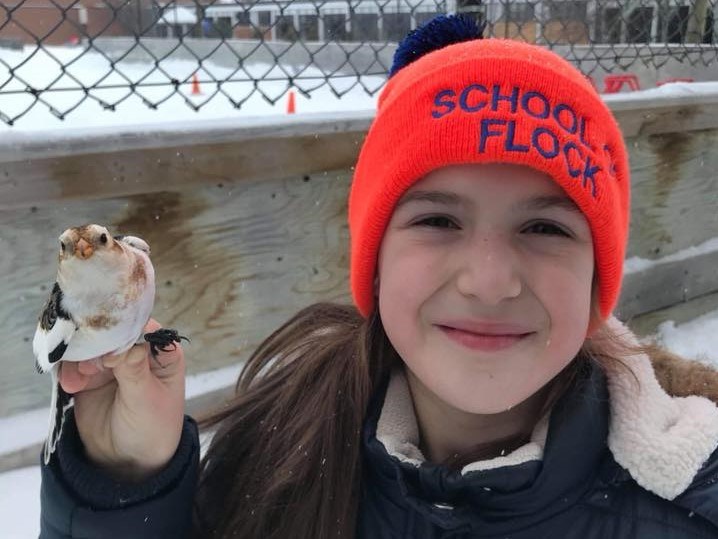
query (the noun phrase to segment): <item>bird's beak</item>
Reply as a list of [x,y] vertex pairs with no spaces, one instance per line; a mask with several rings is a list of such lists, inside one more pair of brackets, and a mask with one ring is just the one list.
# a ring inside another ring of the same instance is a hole
[[94,251],[92,247],[84,238],[80,238],[76,245],[75,250],[75,255],[83,260],[88,259],[92,255]]

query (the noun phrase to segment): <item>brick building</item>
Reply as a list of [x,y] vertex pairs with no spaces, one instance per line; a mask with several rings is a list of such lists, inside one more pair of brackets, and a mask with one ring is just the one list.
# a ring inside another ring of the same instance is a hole
[[[62,0],[3,0],[0,3],[0,42],[36,43],[39,39],[46,44],[65,44],[80,39],[93,38],[99,36],[126,36],[139,34],[149,36],[165,36],[173,34],[171,17],[164,16],[168,11],[162,11],[157,3],[149,0]],[[188,0],[184,2],[172,2],[173,6],[181,6],[181,13],[196,12],[197,3]],[[181,30],[196,33],[185,24]]]

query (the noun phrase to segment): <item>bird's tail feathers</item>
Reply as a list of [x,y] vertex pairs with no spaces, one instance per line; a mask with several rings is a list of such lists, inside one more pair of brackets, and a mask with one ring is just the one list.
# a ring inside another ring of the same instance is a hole
[[55,365],[52,369],[52,388],[51,405],[48,435],[44,447],[44,465],[48,464],[62,433],[65,420],[65,413],[73,404],[72,395],[64,391],[59,382],[58,375],[59,366]]

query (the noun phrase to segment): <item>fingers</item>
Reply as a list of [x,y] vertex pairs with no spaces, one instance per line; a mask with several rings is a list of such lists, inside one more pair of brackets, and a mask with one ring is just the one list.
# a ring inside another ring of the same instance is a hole
[[59,366],[59,371],[58,375],[60,384],[65,391],[72,394],[101,387],[112,381],[114,377],[111,370],[100,371],[95,365],[88,365],[89,362],[72,362],[62,361]]
[[81,373],[78,368],[78,364],[73,362],[62,362],[59,367],[59,382],[64,391],[71,394],[81,391],[86,387],[90,377]]
[[144,333],[150,333],[156,331],[162,327],[155,319],[152,318],[151,317],[144,328]]
[[171,394],[177,396],[171,400],[183,401],[184,397],[184,367],[183,362],[177,360],[182,358],[180,350],[166,353],[159,353],[157,359],[166,367],[150,368],[150,364],[157,364],[152,358],[148,345],[136,345],[131,348],[125,356],[123,360],[117,363],[113,369],[119,388],[118,395],[128,410],[134,410],[141,414],[147,413],[147,409],[155,405],[158,399],[165,399],[167,394]]
[[96,374],[101,371],[100,370],[97,364],[94,360],[89,360],[85,361],[79,362],[77,364],[78,371],[82,374],[89,376]]
[[[183,385],[184,363],[184,357],[182,347],[176,342],[174,347],[165,352],[159,351],[155,361],[152,357],[147,344],[134,346],[122,353],[113,355],[109,354],[90,360],[75,362],[62,361],[60,365],[59,377],[60,383],[64,390],[69,393],[75,393],[101,387],[116,379],[123,388],[136,388],[140,386],[146,386],[154,378],[162,379],[166,383],[171,380]],[[156,320],[150,319],[144,329],[144,333],[154,332],[163,327]]]

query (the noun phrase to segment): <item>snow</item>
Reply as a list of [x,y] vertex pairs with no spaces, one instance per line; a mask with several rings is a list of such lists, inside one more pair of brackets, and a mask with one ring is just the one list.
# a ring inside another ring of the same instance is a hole
[[714,81],[708,82],[674,82],[665,84],[661,86],[638,91],[614,93],[615,94],[603,94],[602,96],[605,102],[609,103],[618,101],[623,102],[631,100],[640,100],[659,97],[672,98],[686,96],[714,96],[718,94],[718,82]]
[[39,466],[17,469],[0,475],[0,536],[4,539],[27,539],[38,537],[40,529],[39,525],[40,511],[39,497],[40,487],[40,470]]
[[10,453],[28,446],[40,443],[47,434],[48,430],[49,414],[49,399],[48,401],[48,408],[37,409],[7,417],[0,418],[0,433],[12,433],[12,435],[0,436],[0,456],[4,454]]
[[[288,75],[296,75],[296,68],[260,63],[243,64],[243,69],[232,75],[233,70],[206,59],[199,70],[196,61],[169,58],[161,61],[158,69],[153,63],[143,62],[117,61],[113,67],[109,59],[97,52],[87,51],[81,47],[47,47],[43,51],[27,45],[22,51],[0,48],[0,112],[11,119],[29,108],[11,127],[0,120],[0,129],[17,133],[78,128],[123,126],[141,129],[144,124],[168,123],[189,125],[200,120],[206,124],[212,121],[272,116],[287,119]],[[319,112],[328,113],[375,109],[379,90],[386,80],[379,76],[332,76],[326,84],[325,77],[319,69],[312,66],[302,71],[292,88],[295,94],[296,115]],[[262,79],[255,90],[253,81],[240,80],[219,85],[209,80],[230,78],[235,79],[253,78]],[[41,93],[40,102],[26,90],[28,86],[36,88],[66,89]],[[196,69],[202,95],[192,95],[192,76]],[[128,84],[135,84],[142,97],[129,93]],[[97,86],[88,93],[96,99],[85,99],[84,87]],[[184,82],[176,89],[169,83],[172,79]],[[311,99],[302,94],[301,90],[310,91]],[[227,96],[242,106],[238,110]],[[98,100],[115,109],[104,108]],[[147,103],[158,105],[156,109],[149,107]],[[371,97],[365,87],[374,93]],[[201,107],[198,113],[193,107]],[[12,76],[8,66],[13,68]]]
[[628,274],[644,270],[661,264],[679,261],[689,258],[718,251],[718,237],[706,241],[700,245],[688,247],[668,256],[653,260],[636,257],[630,257],[624,261],[624,272]]
[[696,359],[709,365],[718,366],[718,311],[714,311],[677,326],[674,321],[667,321],[659,325],[657,335],[660,343],[680,355]]
[[[221,120],[272,116],[287,119],[288,77],[293,75],[297,115],[320,112],[375,111],[379,91],[387,80],[382,76],[333,75],[326,84],[324,74],[312,65],[297,75],[297,68],[259,63],[242,64],[243,69],[232,75],[233,69],[220,66],[209,59],[204,60],[200,70],[196,61],[166,58],[155,67],[154,63],[122,60],[114,63],[100,53],[77,46],[50,46],[40,50],[27,45],[22,51],[0,48],[0,112],[11,119],[29,109],[12,127],[0,120],[0,129],[11,129],[16,133],[104,126],[109,127],[124,126],[141,129],[143,125],[163,123],[193,125]],[[677,82],[645,90],[602,95],[604,101],[618,105],[637,100],[665,99],[686,96],[718,96],[718,82],[689,83]],[[191,95],[191,78],[197,69],[202,95]],[[234,79],[259,78],[256,92],[253,81],[239,80],[218,85],[210,80],[230,77]],[[39,101],[27,91],[27,87],[61,89],[42,93]],[[136,84],[141,96],[128,91],[129,84]],[[97,86],[88,92],[93,98],[85,99],[84,87]],[[176,91],[169,83],[173,78],[181,82]],[[167,11],[164,16],[172,23],[175,12]],[[301,89],[310,92],[310,99],[302,94]],[[229,99],[242,105],[237,109]],[[178,21],[187,14],[178,12]],[[156,110],[147,104],[157,104]],[[201,107],[198,113],[193,107]]]

